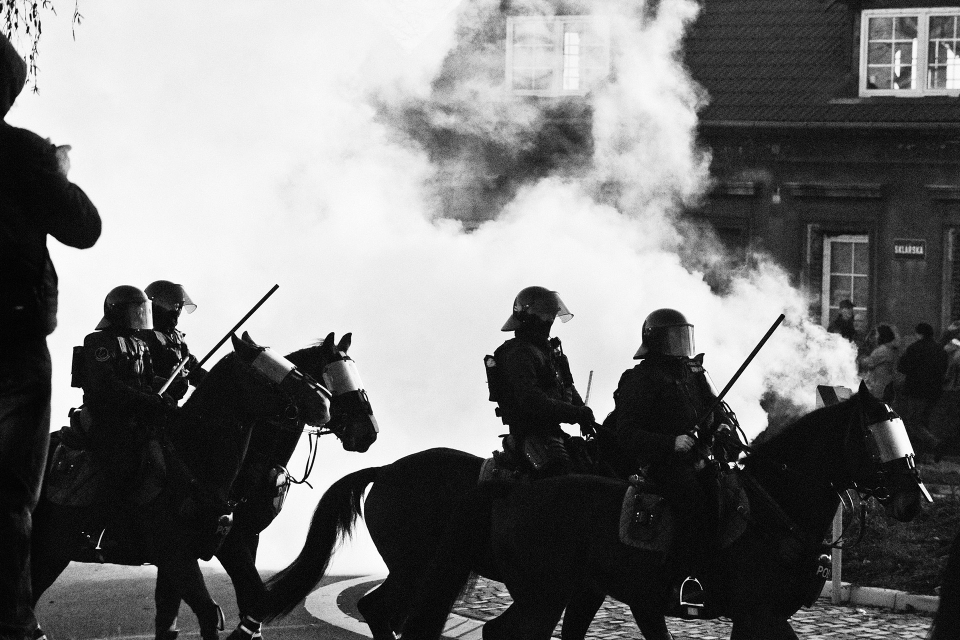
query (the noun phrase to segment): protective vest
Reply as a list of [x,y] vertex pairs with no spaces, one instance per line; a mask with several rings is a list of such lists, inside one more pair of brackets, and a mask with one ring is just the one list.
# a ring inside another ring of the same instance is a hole
[[113,429],[104,430],[105,424],[120,425],[148,424],[155,415],[159,404],[159,397],[152,391],[153,371],[149,350],[144,340],[130,333],[108,330],[91,333],[85,338],[83,347],[75,351],[74,374],[74,385],[83,388],[84,407],[92,413],[93,422],[100,434],[107,438]]
[[522,336],[505,341],[493,354],[484,358],[490,392],[490,400],[498,404],[497,414],[505,424],[519,428],[523,431],[535,431],[564,423],[572,423],[576,421],[582,401],[574,386],[566,358],[557,339],[541,342]]

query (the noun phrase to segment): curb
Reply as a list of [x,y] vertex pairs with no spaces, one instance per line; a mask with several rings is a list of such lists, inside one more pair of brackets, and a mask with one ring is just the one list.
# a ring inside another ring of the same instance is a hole
[[[939,605],[939,596],[919,595],[897,590],[873,587],[862,587],[841,581],[839,604],[847,605],[875,607],[888,609],[898,612],[918,612],[935,613]],[[826,582],[819,599],[828,599],[832,602],[833,591],[831,582]]]

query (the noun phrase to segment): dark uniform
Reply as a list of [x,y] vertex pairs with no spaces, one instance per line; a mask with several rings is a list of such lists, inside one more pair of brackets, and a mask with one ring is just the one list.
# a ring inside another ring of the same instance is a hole
[[191,300],[182,285],[164,280],[158,280],[147,286],[144,291],[151,301],[151,306],[153,317],[153,329],[141,331],[138,335],[145,340],[152,356],[155,377],[152,388],[158,392],[167,382],[183,360],[187,358],[187,362],[165,392],[178,402],[184,397],[188,389],[188,383],[198,385],[207,373],[199,367],[198,360],[191,354],[185,340],[185,334],[176,328],[182,311],[189,314],[196,310],[197,305]]
[[536,474],[545,475],[570,472],[574,469],[567,447],[569,437],[561,428],[560,423],[579,423],[585,428],[593,426],[593,413],[584,403],[574,386],[568,363],[558,340],[549,338],[550,328],[557,315],[566,320],[572,317],[556,293],[540,287],[530,287],[521,291],[514,303],[514,311],[502,330],[515,332],[515,337],[507,341],[493,353],[497,374],[491,383],[492,399],[499,404],[499,414],[509,429],[512,442],[504,442],[504,448],[529,463]]
[[[148,442],[162,429],[173,410],[174,400],[157,395],[153,389],[154,373],[149,347],[136,333],[151,325],[129,326],[124,324],[124,314],[107,310],[96,332],[86,335],[77,367],[79,371],[79,385],[83,390],[83,410],[88,416],[87,437],[90,449],[107,471],[110,500],[114,502],[127,498],[138,485],[146,459]],[[136,308],[140,303],[128,297],[143,296],[143,304],[147,304],[145,295],[135,287],[117,287],[107,298],[105,310],[116,291],[123,301],[115,304],[115,309]]]
[[188,358],[187,364],[181,369],[173,383],[170,384],[165,393],[169,395],[179,402],[184,396],[188,389],[188,380],[193,372],[198,369],[198,359],[190,353],[184,338],[184,333],[175,328],[164,331],[157,329],[139,332],[138,336],[145,342],[152,357],[154,378],[153,383],[153,391],[159,391],[177,368],[184,358]]
[[699,567],[716,548],[719,507],[717,466],[705,463],[713,452],[699,439],[695,441],[689,434],[699,425],[702,433],[711,434],[722,425],[734,423],[722,407],[706,418],[716,398],[702,365],[703,356],[690,357],[693,349],[692,327],[679,312],[667,309],[650,314],[644,324],[644,343],[635,357],[643,359],[637,366],[623,373],[614,395],[615,403],[612,425],[623,452],[647,473],[670,503],[677,518],[681,554]]

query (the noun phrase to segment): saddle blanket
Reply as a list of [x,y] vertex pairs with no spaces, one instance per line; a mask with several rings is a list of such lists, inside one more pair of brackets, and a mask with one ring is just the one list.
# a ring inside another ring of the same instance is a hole
[[[669,552],[675,533],[676,519],[669,505],[664,497],[656,493],[655,485],[644,483],[639,485],[631,484],[625,493],[621,509],[619,535],[623,544],[653,552],[664,556]],[[719,532],[720,548],[727,548],[742,535],[746,529],[750,510],[749,501],[736,472],[723,473],[720,479],[720,523]]]

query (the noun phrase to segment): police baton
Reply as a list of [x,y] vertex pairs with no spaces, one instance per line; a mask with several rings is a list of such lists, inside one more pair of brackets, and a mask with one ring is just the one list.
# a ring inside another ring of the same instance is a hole
[[780,314],[776,320],[753,350],[730,380],[717,396],[713,403],[690,432],[693,437],[701,429],[712,414],[720,405],[723,401],[724,396],[738,379],[743,372],[785,318],[785,314]]
[[[197,367],[201,367],[237,330],[248,319],[249,319],[280,286],[276,283],[231,330],[207,353],[205,357],[198,362]],[[162,395],[166,391],[189,360],[189,356],[181,361],[163,386],[158,392],[158,395]]]

